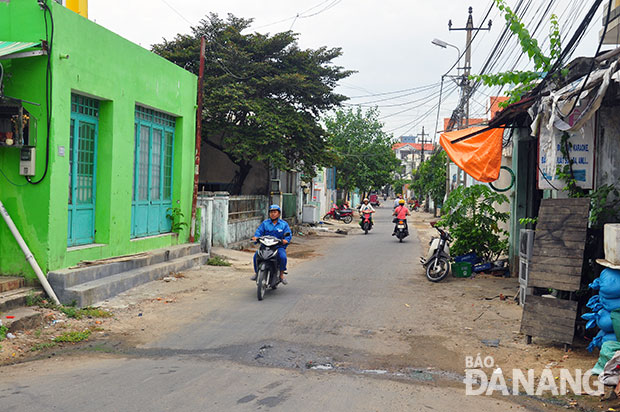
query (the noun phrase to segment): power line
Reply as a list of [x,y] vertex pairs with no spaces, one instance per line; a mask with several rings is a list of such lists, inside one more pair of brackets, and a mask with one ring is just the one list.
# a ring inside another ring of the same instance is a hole
[[[438,96],[440,92],[434,92],[433,94],[426,96],[423,98],[418,100],[418,101],[425,100],[425,102],[414,107],[408,108],[388,115],[384,116],[378,120],[382,120],[400,114],[419,108],[421,106],[423,106],[431,100],[432,100]],[[455,90],[458,86],[453,86]],[[413,103],[417,101],[414,101],[410,103]]]
[[[328,10],[336,5],[342,1],[340,0],[326,0],[321,2],[310,8],[296,14],[296,15],[280,20],[259,26],[253,28],[253,30],[256,30],[274,25],[292,20],[294,20],[289,30],[291,30],[295,21],[299,18],[306,18],[315,16],[323,12]],[[306,16],[303,15],[309,12],[330,2],[332,3],[323,9],[313,14]]]
[[161,0],[161,1],[177,14],[180,17],[184,20],[191,25],[192,24],[194,24],[191,22],[182,14],[175,8],[165,0]]
[[[440,105],[440,101],[432,107],[429,111],[414,119],[402,125],[395,128],[389,130],[388,132],[392,132],[406,127],[411,126],[409,130],[402,134],[405,134],[414,127],[422,121],[427,118],[429,114],[433,111]],[[444,100],[451,96],[458,87],[454,87],[443,99]]]
[[[382,105],[372,104],[372,102],[360,103],[346,103],[347,106],[364,107],[373,107],[386,108],[407,106],[413,104],[418,103],[421,101],[434,96],[438,93],[437,88],[429,94],[421,98],[404,102],[395,103],[391,104],[386,104]],[[393,99],[401,98],[404,96],[394,97]],[[391,99],[382,99],[385,100],[393,100]]]
[[379,103],[385,101],[393,100],[409,96],[426,91],[427,91],[433,88],[437,88],[438,84],[431,86],[427,87],[424,89],[421,88],[415,91],[410,92],[402,94],[398,96],[387,97],[385,98],[353,104],[352,102],[350,105],[361,106],[373,105],[375,103]]
[[334,7],[342,1],[343,0],[334,0],[334,1],[323,9],[319,11],[312,14],[306,16],[300,15],[299,18],[308,18],[313,17],[326,11]]
[[349,99],[363,98],[370,97],[382,96],[392,94],[402,93],[426,88],[435,87],[439,85],[440,84],[439,82],[431,84],[422,86],[420,86],[406,89],[402,89],[394,91],[378,93],[374,93],[365,95],[353,96],[349,96]]

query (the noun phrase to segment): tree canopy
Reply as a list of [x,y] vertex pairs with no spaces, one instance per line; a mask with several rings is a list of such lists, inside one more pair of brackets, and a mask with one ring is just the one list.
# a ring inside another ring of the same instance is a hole
[[234,187],[240,189],[251,168],[251,160],[264,162],[283,170],[297,170],[313,176],[315,166],[329,165],[332,159],[327,149],[326,132],[318,121],[323,113],[339,105],[347,97],[333,92],[337,82],[353,73],[332,63],[342,53],[340,48],[301,49],[297,43],[297,35],[290,31],[275,34],[245,33],[252,23],[251,19],[238,18],[230,14],[225,21],[214,13],[193,27],[190,35],[180,34],[170,41],[164,39],[162,43],[151,46],[154,52],[195,74],[199,71],[200,39],[205,36],[207,42],[206,59],[203,87],[203,107],[202,120],[203,142],[224,152],[239,168]]
[[392,183],[394,174],[398,169],[400,163],[392,150],[391,136],[382,130],[383,125],[378,119],[378,111],[375,107],[363,112],[359,107],[355,109],[351,108],[337,110],[334,114],[325,119],[325,124],[329,134],[329,142],[332,147],[337,158],[335,162],[337,173],[337,188],[349,191],[356,188],[366,193],[374,188],[378,189]]
[[422,198],[429,196],[433,201],[437,205],[441,204],[445,195],[446,186],[447,156],[444,150],[438,150],[430,156],[428,160],[421,163],[418,169],[414,172],[411,185],[416,196]]

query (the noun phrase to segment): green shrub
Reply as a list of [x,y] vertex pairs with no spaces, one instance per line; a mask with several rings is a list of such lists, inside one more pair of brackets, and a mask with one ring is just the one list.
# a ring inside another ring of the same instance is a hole
[[57,346],[55,342],[44,342],[42,343],[38,343],[32,346],[30,350],[32,352],[50,348]]
[[451,192],[444,205],[444,210],[447,214],[436,224],[447,229],[455,240],[450,248],[452,256],[462,255],[473,251],[485,261],[492,261],[507,253],[508,249],[507,231],[499,228],[498,224],[508,220],[510,214],[496,210],[496,205],[501,205],[509,200],[505,195],[495,192],[485,185],[475,185],[468,187],[459,186]]
[[113,316],[111,312],[96,308],[88,307],[80,309],[75,307],[69,306],[60,306],[55,308],[63,313],[68,317],[76,319],[81,319],[85,317],[92,318],[98,317],[101,318],[105,318]]
[[215,256],[207,260],[207,265],[216,266],[231,266],[231,263],[225,260],[225,259],[218,256]]
[[62,342],[69,342],[74,343],[82,341],[88,339],[91,333],[88,329],[81,332],[79,331],[67,332],[53,339],[53,342],[59,343]]

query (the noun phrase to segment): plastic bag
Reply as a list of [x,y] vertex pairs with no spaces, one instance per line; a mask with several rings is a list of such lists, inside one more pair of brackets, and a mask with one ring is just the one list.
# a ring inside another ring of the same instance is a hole
[[599,290],[599,295],[604,298],[609,299],[616,299],[620,298],[620,271],[609,268],[605,268],[601,273],[599,277],[592,282],[589,286],[595,290]]
[[614,341],[607,341],[603,343],[600,351],[599,358],[592,370],[592,374],[598,375],[603,372],[604,368],[606,364],[614,355],[616,351],[620,350],[620,342]]
[[601,309],[603,309],[603,305],[600,301],[600,296],[598,295],[593,295],[589,300],[586,305],[586,307],[590,308],[593,312],[597,312]]
[[602,296],[600,298],[600,302],[604,309],[605,309],[610,312],[614,311],[615,310],[620,309],[620,298],[612,299],[606,298]]
[[606,333],[605,331],[601,330],[599,332],[588,346],[587,349],[590,353],[591,352],[596,348],[601,348],[602,344],[609,341],[617,341],[615,334],[616,333]]
[[620,309],[616,309],[610,313],[610,317],[612,324],[613,328],[617,338],[620,336]]
[[610,317],[610,312],[604,309],[602,309],[596,314],[598,315],[596,323],[599,328],[599,329],[603,330],[608,333],[614,333],[614,328],[612,322],[611,315]]
[[581,318],[587,321],[585,328],[588,329],[593,328],[597,323],[598,313],[596,312],[590,312],[582,315]]

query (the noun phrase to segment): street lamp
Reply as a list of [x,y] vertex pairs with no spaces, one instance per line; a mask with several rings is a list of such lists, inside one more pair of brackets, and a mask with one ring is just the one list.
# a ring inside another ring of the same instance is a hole
[[452,47],[456,49],[458,53],[457,60],[457,71],[458,69],[458,63],[460,60],[461,53],[459,48],[456,46],[436,38],[434,38],[431,43],[442,48],[446,48],[448,46]]
[[[442,48],[446,48],[448,46],[452,47],[456,49],[458,53],[457,60],[457,79],[458,77],[458,71],[459,69],[458,64],[460,61],[461,54],[460,49],[456,46],[436,38],[434,38],[431,43]],[[446,197],[451,191],[451,177],[450,158],[448,158],[446,169]],[[443,80],[444,76],[447,76],[447,72],[442,78],[442,87],[443,85]],[[438,111],[438,115],[437,119],[439,119],[439,109]],[[457,168],[457,174],[458,172],[458,166]],[[449,25],[451,26],[451,21]]]

